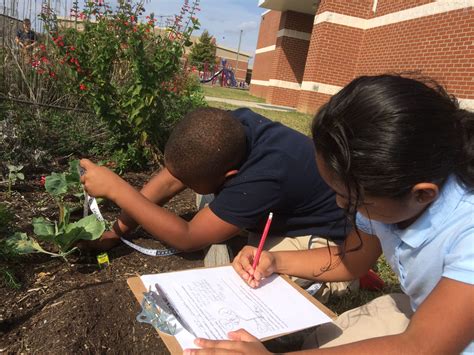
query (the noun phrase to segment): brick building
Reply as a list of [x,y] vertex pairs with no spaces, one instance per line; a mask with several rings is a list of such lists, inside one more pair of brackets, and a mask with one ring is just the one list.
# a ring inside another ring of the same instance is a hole
[[389,72],[402,72],[418,70],[424,75],[434,78],[460,99],[461,105],[474,110],[474,0],[273,0],[259,0],[259,6],[268,9],[262,15],[250,89],[252,94],[266,99],[268,103],[295,107],[302,112],[313,113],[334,94],[354,78],[361,75],[371,75]]

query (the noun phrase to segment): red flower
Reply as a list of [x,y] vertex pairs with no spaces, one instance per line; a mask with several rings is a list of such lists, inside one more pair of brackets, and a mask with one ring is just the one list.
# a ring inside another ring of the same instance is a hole
[[135,21],[135,17],[133,14],[130,18],[131,22],[134,22]]
[[87,90],[87,86],[84,84],[80,84],[79,88],[80,88],[81,91],[86,91]]
[[45,176],[41,176],[40,181],[41,186],[45,186],[46,181],[46,177]]

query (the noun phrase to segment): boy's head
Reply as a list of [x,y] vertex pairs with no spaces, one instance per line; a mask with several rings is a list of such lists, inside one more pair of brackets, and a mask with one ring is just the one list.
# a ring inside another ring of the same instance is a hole
[[245,132],[242,124],[226,111],[214,108],[200,108],[189,113],[176,125],[165,147],[165,159],[166,165],[171,174],[198,193],[205,194],[217,192],[224,182],[226,178],[236,173],[245,158],[247,149]]
[[31,23],[30,19],[26,18],[23,21],[23,26],[26,31],[29,31],[31,28]]

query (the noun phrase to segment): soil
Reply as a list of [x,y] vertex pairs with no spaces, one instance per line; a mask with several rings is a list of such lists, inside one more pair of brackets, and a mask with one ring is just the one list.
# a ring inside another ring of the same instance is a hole
[[[95,253],[75,253],[66,261],[43,254],[34,254],[6,261],[0,257],[0,270],[9,270],[18,282],[19,288],[14,288],[11,282],[7,282],[3,274],[0,275],[0,353],[59,353],[63,354],[118,353],[138,353],[169,354],[168,350],[152,326],[137,322],[136,317],[141,309],[125,280],[131,276],[203,267],[204,251],[161,257],[145,256],[123,244],[109,251],[110,265],[104,268],[98,266]],[[0,199],[13,214],[12,229],[32,235],[31,218],[42,216],[57,220],[55,203],[40,184],[41,173],[34,173],[28,176],[28,181],[16,184],[11,195],[7,196],[5,185],[0,187]],[[196,213],[195,194],[190,190],[185,190],[169,202],[165,207],[188,220]],[[166,247],[139,228],[133,235],[134,242],[145,247],[158,249]],[[285,337],[265,343],[271,351],[296,350],[297,346],[293,338]],[[123,176],[127,181],[138,188],[149,179],[151,173],[130,173]],[[120,210],[111,203],[106,202],[100,207],[105,219],[112,221]],[[235,255],[244,244],[244,238],[235,237],[228,244]],[[80,218],[81,211],[77,211],[76,217]]]
[[[0,352],[14,353],[25,352],[44,353],[104,353],[108,352],[131,353],[151,352],[158,354],[169,353],[158,335],[150,325],[138,323],[135,319],[141,308],[126,283],[126,279],[137,274],[158,273],[199,267],[203,266],[203,251],[164,257],[152,257],[141,254],[122,244],[109,252],[110,266],[100,269],[94,254],[74,254],[67,261],[38,254],[23,257],[7,262],[0,260],[0,268],[8,267],[21,286],[17,290],[4,280],[0,281],[1,302],[0,307]],[[55,205],[40,183],[40,174],[30,177],[28,182],[16,184],[11,196],[7,196],[4,186],[0,188],[0,198],[14,214],[12,230],[31,233],[31,221],[33,217],[46,216],[55,219]],[[168,203],[166,207],[187,219],[191,218],[195,212],[195,194],[187,189]],[[158,249],[166,247],[142,230],[134,232],[135,244]],[[150,174],[135,174],[126,174],[125,179],[135,186],[142,186]],[[107,202],[101,209],[106,219],[111,220],[117,215],[119,209]]]

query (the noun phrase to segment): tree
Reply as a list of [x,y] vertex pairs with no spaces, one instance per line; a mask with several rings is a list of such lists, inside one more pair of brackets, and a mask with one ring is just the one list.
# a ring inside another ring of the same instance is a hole
[[216,45],[215,38],[209,34],[209,33],[206,29],[201,35],[198,41],[192,46],[191,51],[189,57],[190,64],[197,67],[199,70],[203,70],[205,63],[212,65],[216,62]]

